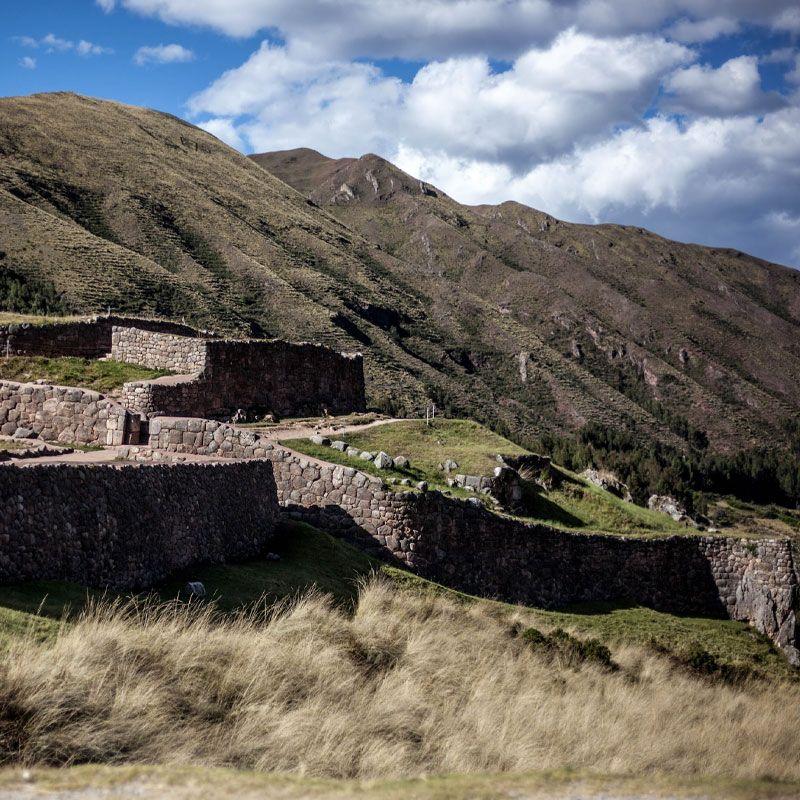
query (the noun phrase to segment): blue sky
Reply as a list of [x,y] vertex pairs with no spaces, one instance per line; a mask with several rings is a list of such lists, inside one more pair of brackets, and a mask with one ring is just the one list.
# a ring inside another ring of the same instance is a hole
[[800,267],[800,5],[794,0],[461,0],[28,0],[6,0],[0,25],[5,47],[0,52],[0,95],[65,90],[156,108],[182,116],[245,152],[309,146],[335,157],[375,151],[469,204],[516,199],[573,221],[639,224],[675,238],[741,249]]

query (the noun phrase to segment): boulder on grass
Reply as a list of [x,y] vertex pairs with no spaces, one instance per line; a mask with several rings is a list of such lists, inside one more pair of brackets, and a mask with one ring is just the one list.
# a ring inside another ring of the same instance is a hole
[[391,469],[394,465],[394,461],[388,454],[381,450],[375,457],[373,463],[380,469]]
[[343,441],[338,440],[332,442],[330,446],[334,449],[343,452],[345,452],[347,448],[347,443]]
[[395,468],[400,469],[408,469],[410,465],[409,459],[406,457],[401,455],[394,458],[394,464]]
[[320,435],[314,435],[310,437],[311,442],[316,445],[325,446],[330,446],[332,441],[328,438]]

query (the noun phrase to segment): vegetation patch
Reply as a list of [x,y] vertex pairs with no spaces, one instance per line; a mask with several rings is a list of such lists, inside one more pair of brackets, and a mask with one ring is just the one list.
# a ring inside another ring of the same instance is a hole
[[27,382],[41,379],[53,384],[80,387],[102,392],[108,392],[121,387],[125,382],[154,379],[171,373],[165,370],[154,370],[138,365],[111,360],[96,360],[73,357],[57,357],[16,356],[8,358],[0,358],[0,379]]
[[[520,635],[523,642],[537,652],[565,666],[576,667],[586,664],[594,664],[610,671],[616,671],[620,667],[613,661],[610,649],[598,640],[593,638],[582,640],[568,633],[561,628],[557,628],[549,634],[545,634],[532,626],[521,631]],[[511,629],[515,635],[518,631],[518,625]]]

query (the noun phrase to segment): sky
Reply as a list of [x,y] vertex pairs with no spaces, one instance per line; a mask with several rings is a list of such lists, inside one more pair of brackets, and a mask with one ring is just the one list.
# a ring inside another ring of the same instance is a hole
[[738,249],[800,269],[800,0],[24,0],[1,0],[0,96],[67,90],[168,111],[198,125],[244,153],[309,146],[333,158],[375,152],[468,205],[516,200],[574,222],[618,222],[646,227],[670,238]]

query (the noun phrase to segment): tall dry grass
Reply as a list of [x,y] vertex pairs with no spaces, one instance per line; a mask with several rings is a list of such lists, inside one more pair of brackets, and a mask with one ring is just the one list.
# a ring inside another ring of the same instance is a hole
[[735,687],[703,681],[678,672],[665,660],[637,649],[617,649],[613,655],[623,668],[615,673],[589,666],[575,668],[543,659],[481,605],[465,608],[444,599],[417,595],[375,581],[364,587],[352,617],[313,595],[266,615],[221,619],[208,609],[96,607],[49,644],[21,641],[0,658],[0,747],[5,758],[61,763],[79,761],[197,763],[346,777],[402,776],[436,772],[517,771],[573,766],[607,772],[667,772],[742,777],[800,778],[800,689],[788,684],[757,684]]

